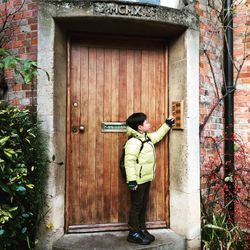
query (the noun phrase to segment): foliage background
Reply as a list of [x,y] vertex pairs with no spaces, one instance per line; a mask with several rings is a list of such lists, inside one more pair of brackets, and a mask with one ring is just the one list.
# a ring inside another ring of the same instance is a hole
[[41,123],[37,121],[34,115],[28,110],[21,110],[15,107],[8,105],[5,101],[0,101],[0,200],[0,249],[33,249],[35,245],[38,228],[40,222],[46,211],[45,207],[46,195],[45,186],[46,188],[47,166],[48,162],[47,149],[47,139],[45,134],[40,127]]

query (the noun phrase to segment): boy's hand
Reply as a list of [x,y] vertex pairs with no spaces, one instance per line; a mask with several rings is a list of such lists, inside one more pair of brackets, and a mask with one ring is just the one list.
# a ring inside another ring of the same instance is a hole
[[130,181],[129,183],[128,181],[128,186],[130,190],[137,190],[138,186],[136,181]]
[[174,125],[175,121],[175,117],[172,116],[168,118],[165,120],[166,123],[170,128]]

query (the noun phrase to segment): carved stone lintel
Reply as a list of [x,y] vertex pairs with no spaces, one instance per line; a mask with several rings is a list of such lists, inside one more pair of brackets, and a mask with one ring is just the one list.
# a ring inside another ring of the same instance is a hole
[[111,3],[100,2],[96,2],[95,4],[94,2],[94,11],[95,15],[103,15],[108,16],[106,15],[119,16],[128,16],[137,17],[152,18],[150,19],[155,18],[156,14],[156,8],[152,6],[132,5],[127,4]]

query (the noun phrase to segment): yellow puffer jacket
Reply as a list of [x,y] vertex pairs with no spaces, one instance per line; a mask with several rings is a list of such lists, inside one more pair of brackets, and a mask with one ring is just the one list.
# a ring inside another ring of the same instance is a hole
[[[135,181],[140,184],[153,180],[155,175],[156,161],[156,157],[154,144],[158,142],[166,135],[170,128],[165,122],[158,130],[152,133],[141,133],[132,129],[131,127],[127,127],[127,134],[130,138],[127,142],[125,146],[125,165],[127,180],[127,182],[131,181]],[[142,143],[141,141],[146,141],[148,137],[151,140],[144,143],[142,150],[140,151]]]

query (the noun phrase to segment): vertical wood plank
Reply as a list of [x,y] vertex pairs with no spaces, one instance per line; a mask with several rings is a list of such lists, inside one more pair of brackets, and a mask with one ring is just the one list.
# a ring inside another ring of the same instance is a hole
[[[72,150],[73,153],[71,159],[71,165],[75,166],[70,173],[71,178],[69,184],[71,188],[69,191],[73,193],[70,200],[71,208],[71,223],[74,224],[79,220],[79,215],[80,211],[79,204],[79,195],[80,197],[79,188],[79,134],[71,132],[71,136]],[[80,83],[80,69],[78,65],[80,65],[80,46],[76,46],[72,48],[71,59],[72,64],[71,71],[71,82],[74,83],[71,87],[71,101],[72,99],[71,108],[71,128],[76,127],[77,129],[80,119],[80,111],[79,106],[74,108],[73,104],[75,102],[79,104],[80,100],[80,93],[79,89]]]
[[[148,115],[148,119],[152,126],[151,130],[154,131],[156,130],[156,120],[155,120],[157,115],[156,110],[155,93],[157,88],[160,86],[156,85],[156,74],[158,74],[159,74],[158,69],[155,64],[156,64],[157,58],[155,58],[156,54],[155,50],[147,52],[149,53],[149,67],[148,65],[149,70],[148,74],[149,88],[149,96]],[[158,208],[154,207],[156,206],[156,198],[155,196],[156,190],[155,190],[159,179],[155,179],[157,180],[151,183],[150,200],[148,208],[148,219],[151,221],[155,220],[154,219],[154,211]],[[156,163],[158,169],[158,158]],[[158,178],[158,177],[159,176],[155,177]]]
[[[159,128],[159,124],[161,119],[159,119],[160,114],[162,107],[161,108],[160,95],[162,94],[161,91],[161,77],[159,73],[160,71],[159,52],[158,54],[156,50],[155,54],[157,58],[156,61],[157,74],[156,75],[156,83],[157,89],[155,94],[155,98],[156,106],[155,112],[157,115],[155,119],[155,124],[157,130]],[[157,208],[158,210],[157,203],[157,197],[158,195],[157,188],[160,177],[159,175],[159,171],[161,167],[160,161],[159,148],[160,147],[159,142],[156,147],[157,166],[156,171],[156,176],[157,184],[155,181],[153,184],[153,190],[154,196],[153,198],[154,204],[152,208],[152,219],[153,221],[157,219]]]
[[148,115],[149,105],[150,105],[149,98],[149,55],[148,50],[143,50],[142,53],[142,60],[141,65],[142,63],[142,70],[141,68],[142,74],[141,72],[142,76],[141,99],[141,111],[146,114]]
[[134,111],[132,112],[137,112],[141,111],[141,98],[142,74],[142,69],[141,71],[142,65],[142,54],[141,50],[136,50],[134,53],[134,62],[135,60],[134,67],[134,97],[133,95],[134,101]]
[[118,120],[120,121],[125,120],[126,116],[127,104],[127,51],[123,49],[120,49],[119,52],[119,77],[118,84],[119,88],[118,90],[119,94],[118,103],[117,102],[118,108]]
[[[165,149],[164,144],[165,146],[165,140],[164,140],[159,143],[157,150],[158,164],[160,167],[157,169],[158,179],[159,184],[157,189],[156,196],[157,198],[156,203],[158,207],[156,210],[156,219],[159,220],[164,220],[165,203],[164,196],[163,194],[162,196],[162,190],[164,190],[165,172],[164,159],[165,161]],[[159,115],[158,126],[164,122],[165,118],[165,74],[163,73],[161,74],[160,75],[160,86],[159,105]],[[159,72],[164,72],[164,64],[165,66],[164,58],[164,54],[162,51],[158,51]]]
[[[80,169],[79,160],[79,133],[71,133],[71,143],[72,147],[71,150],[74,154],[71,154],[71,165],[75,166],[69,173],[70,177],[69,186],[69,192],[72,194],[69,201],[70,203],[70,223],[74,224],[79,221],[80,214],[79,199],[80,195],[79,188],[79,167]],[[71,55],[71,99],[73,103],[70,104],[71,110],[71,129],[74,127],[78,128],[78,126],[80,119],[80,110],[79,105],[76,107],[72,104],[75,102],[79,104],[80,103],[80,70],[79,66],[81,62],[80,59],[80,47],[78,44],[73,47],[72,46]]]
[[134,107],[134,81],[135,77],[134,72],[134,54],[135,56],[134,50],[127,50],[127,88],[127,109],[125,113],[125,119],[131,114],[133,113]]
[[104,93],[104,49],[102,48],[98,48],[97,51],[97,73],[96,96],[96,145],[96,152],[95,156],[96,160],[96,196],[96,205],[97,215],[96,213],[97,218],[95,220],[99,221],[99,223],[103,223],[104,213],[103,214],[104,209],[104,205],[103,184],[104,162],[103,142],[103,135],[101,132],[101,123],[103,120],[103,115]]
[[89,219],[89,223],[95,223],[96,213],[96,200],[95,202],[96,196],[96,174],[95,167],[96,161],[95,157],[96,147],[96,62],[96,48],[89,48],[89,94],[88,117],[88,124],[87,131],[88,139],[87,137],[88,143],[88,156],[87,160],[88,168],[88,177],[87,181],[88,185],[87,194],[87,198]]
[[[116,133],[112,133],[112,144],[111,173],[111,223],[118,222],[118,177],[117,179],[118,174],[117,159],[119,158],[118,145],[119,145],[118,134]],[[119,50],[117,49],[113,49],[112,52],[112,118],[113,122],[118,120],[119,108],[119,72],[120,65]]]
[[[155,111],[156,107],[155,96],[156,87],[157,88],[155,80],[156,74],[156,69],[157,71],[156,64],[156,53],[153,49],[153,51],[149,51],[149,71],[148,75],[149,79],[149,103],[148,118],[151,123],[152,128],[150,129],[154,131],[156,129],[155,122],[156,115],[157,115]],[[159,73],[158,71],[157,73]]]
[[[169,180],[169,167],[168,163],[169,155],[169,147],[168,149],[169,141],[168,136],[167,139],[165,142],[165,159],[164,163],[165,175],[164,189],[165,188],[164,192],[165,210],[165,214],[164,214],[166,222],[166,225],[169,226]],[[165,113],[167,118],[170,114],[168,113],[169,101],[169,94],[168,89],[169,91],[168,85],[169,87],[169,75],[168,68],[169,70],[168,57],[168,47],[166,43],[165,48],[165,59],[164,57],[165,63],[165,68],[164,66],[165,74]]]
[[[104,141],[103,145],[104,155],[104,178],[103,182],[104,186],[104,223],[107,223],[111,221],[111,201],[112,197],[111,192],[111,160],[113,156],[112,155],[112,135],[109,133],[104,133]],[[104,82],[104,121],[112,121],[112,65],[112,50],[110,49],[105,49],[105,56],[104,61],[105,59],[105,63]]]
[[[119,52],[119,94],[118,105],[119,109],[118,120],[123,122],[126,118],[127,110],[127,103],[128,105],[127,98],[127,76],[128,78],[127,71],[128,65],[127,50],[125,49],[120,49]],[[118,194],[117,192],[118,198],[117,196],[118,204],[117,209],[119,210],[117,211],[118,217],[118,222],[123,220],[126,216],[126,209],[124,209],[124,204],[126,204],[126,186],[122,179],[120,178],[120,174],[117,170],[118,186]],[[118,133],[118,140],[119,142],[117,146],[118,146],[118,155],[116,158],[116,167],[118,171],[119,161],[119,157],[121,154],[121,150],[125,141],[124,139],[124,135]]]
[[[87,179],[89,178],[88,173],[89,173],[88,168],[88,164],[86,160],[88,157],[88,142],[87,138],[88,133],[84,133],[80,135],[80,192],[80,198],[81,218],[80,223],[85,223],[88,219],[88,213],[87,208],[88,204],[86,192],[88,188],[88,183]],[[81,49],[81,83],[78,84],[81,86],[81,99],[80,106],[81,110],[80,125],[84,126],[87,131],[88,128],[88,107],[89,95],[88,97],[89,89],[89,83],[88,85],[89,79],[88,75],[89,61],[89,53],[87,47],[82,46]]]

